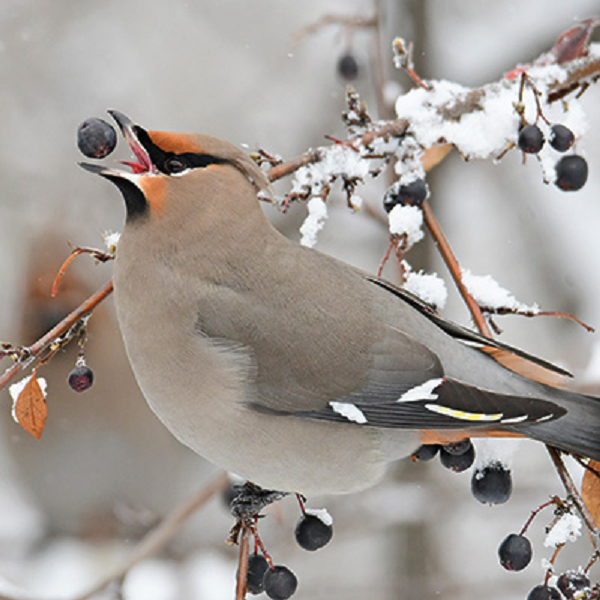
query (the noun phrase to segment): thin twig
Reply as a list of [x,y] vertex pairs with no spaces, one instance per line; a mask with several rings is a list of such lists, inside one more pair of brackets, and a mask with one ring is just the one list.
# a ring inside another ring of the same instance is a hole
[[27,366],[54,343],[57,338],[66,333],[82,318],[89,314],[108,296],[113,292],[113,284],[110,280],[101,288],[85,301],[29,348],[30,352],[29,358],[23,361],[17,362],[10,367],[6,369],[0,377],[0,389],[2,389],[7,385]]
[[106,588],[110,583],[126,574],[137,564],[148,557],[154,555],[170,541],[179,531],[185,522],[202,507],[214,496],[225,488],[228,483],[227,473],[222,473],[208,484],[198,493],[178,507],[160,522],[154,529],[149,532],[133,550],[127,559],[97,583],[84,592],[76,596],[71,600],[87,600]]
[[585,502],[581,497],[562,459],[561,452],[557,449],[549,445],[546,445],[547,450],[555,466],[558,475],[573,503],[583,519],[589,532],[593,547],[596,552],[600,551],[600,531],[597,527],[593,518],[589,511]]
[[427,200],[422,206],[423,214],[428,228],[451,274],[454,281],[470,312],[477,327],[482,335],[492,338],[492,334],[479,306],[467,289],[462,280],[462,273],[458,262]]
[[248,571],[249,553],[249,538],[250,532],[248,526],[242,526],[240,546],[239,547],[239,553],[238,568],[235,600],[244,600],[246,593]]

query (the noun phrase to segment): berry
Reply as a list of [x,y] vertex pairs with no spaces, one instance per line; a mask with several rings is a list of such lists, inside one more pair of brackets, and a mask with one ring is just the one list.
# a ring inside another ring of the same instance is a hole
[[401,185],[398,181],[388,189],[385,195],[383,204],[384,208],[388,214],[397,204],[421,206],[428,195],[428,187],[424,180],[419,178],[405,185]]
[[78,365],[70,373],[68,377],[68,384],[75,392],[83,392],[87,390],[92,386],[94,378],[93,371],[86,365]]
[[506,502],[510,497],[512,490],[512,483],[511,472],[501,463],[496,461],[481,468],[479,468],[474,471],[471,482],[471,489],[475,498],[482,503],[495,504],[501,504]]
[[574,141],[574,133],[567,127],[561,124],[554,124],[550,131],[549,142],[552,147],[559,152],[565,152],[571,147]]
[[575,598],[574,597],[576,593],[590,587],[590,579],[583,573],[575,571],[568,571],[558,577],[557,584],[558,588],[567,599]]
[[90,118],[81,123],[77,131],[77,144],[80,151],[87,157],[92,158],[100,159],[105,157],[113,151],[117,142],[117,135],[115,130],[110,124],[103,120],[98,118]]
[[449,443],[443,445],[443,449],[447,452],[453,455],[460,455],[464,454],[469,451],[472,446],[471,440],[467,438],[458,442]]
[[428,461],[434,458],[437,454],[441,446],[436,444],[427,444],[419,447],[410,457],[415,461]]
[[588,166],[586,160],[582,157],[578,155],[563,156],[557,163],[555,167],[556,173],[555,185],[564,191],[576,191],[582,188],[586,184],[588,173]]
[[475,457],[475,452],[472,444],[468,447],[467,451],[462,454],[450,454],[445,448],[445,446],[440,449],[440,459],[443,466],[457,473],[465,471],[473,464]]
[[264,590],[264,576],[269,568],[268,563],[264,556],[257,554],[249,556],[247,579],[247,590],[252,594],[261,594]]
[[560,600],[560,596],[559,592],[556,588],[543,585],[540,584],[534,587],[527,596],[527,600]]
[[296,542],[305,550],[314,551],[326,545],[331,539],[333,535],[333,527],[322,520],[317,516],[312,514],[304,514],[298,521],[295,531]]
[[518,145],[521,150],[526,153],[531,153],[535,154],[539,152],[543,146],[545,140],[542,132],[538,126],[529,124],[522,127],[519,132],[518,141]]
[[341,77],[349,81],[353,81],[358,77],[359,71],[358,63],[354,57],[351,53],[346,53],[340,57],[337,67],[338,72]]
[[520,571],[526,567],[530,562],[532,557],[532,547],[530,541],[525,536],[517,534],[511,534],[504,539],[498,550],[499,559],[502,566],[509,571]]
[[266,571],[263,581],[264,590],[271,600],[286,600],[292,596],[296,591],[298,582],[296,577],[293,572],[286,567],[280,565]]

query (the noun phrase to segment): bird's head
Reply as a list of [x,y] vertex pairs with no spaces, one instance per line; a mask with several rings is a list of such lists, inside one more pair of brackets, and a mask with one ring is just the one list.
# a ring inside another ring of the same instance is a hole
[[266,177],[250,157],[232,144],[210,136],[198,134],[149,131],[134,123],[125,115],[115,110],[109,112],[118,125],[134,156],[134,161],[121,161],[128,169],[119,169],[81,162],[82,167],[109,180],[119,188],[126,202],[128,224],[174,216],[182,219],[209,217],[217,212],[226,213],[232,210],[240,215],[256,209],[256,192],[269,186]]

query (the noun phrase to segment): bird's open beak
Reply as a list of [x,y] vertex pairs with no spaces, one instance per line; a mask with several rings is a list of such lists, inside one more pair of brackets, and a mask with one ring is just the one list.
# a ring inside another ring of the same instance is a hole
[[135,125],[127,116],[120,112],[115,110],[108,110],[109,114],[114,118],[130,148],[136,160],[134,161],[121,161],[121,163],[130,167],[132,171],[127,171],[111,168],[101,165],[86,163],[79,163],[81,167],[88,171],[108,178],[115,177],[121,177],[127,179],[131,179],[138,175],[157,175],[159,174],[151,159],[149,152],[144,146],[139,137],[139,132],[144,131],[139,125]]

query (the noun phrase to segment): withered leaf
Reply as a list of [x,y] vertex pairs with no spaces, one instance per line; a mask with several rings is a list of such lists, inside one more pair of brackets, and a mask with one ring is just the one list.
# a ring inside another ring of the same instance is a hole
[[30,379],[18,396],[14,406],[14,415],[19,424],[28,432],[39,440],[43,432],[47,416],[47,406],[44,394],[37,379],[35,370]]
[[590,468],[586,470],[583,478],[581,495],[597,527],[600,527],[600,462],[592,460],[588,463]]

